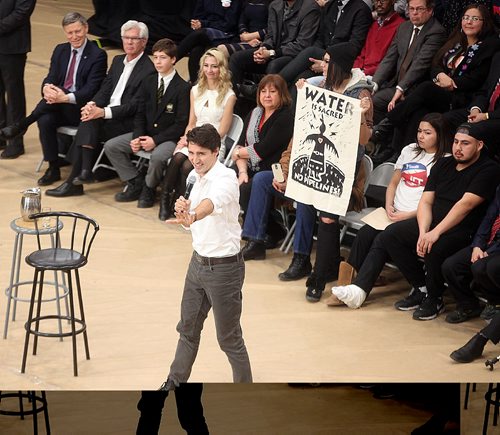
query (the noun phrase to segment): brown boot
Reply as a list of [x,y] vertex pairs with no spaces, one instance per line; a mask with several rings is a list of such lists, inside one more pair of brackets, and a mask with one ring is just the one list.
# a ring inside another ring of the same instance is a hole
[[351,284],[354,279],[356,276],[356,270],[348,263],[344,261],[341,261],[339,267],[338,280],[336,286],[345,286]]
[[336,295],[333,294],[325,300],[325,304],[328,306],[340,306],[345,304],[339,299],[338,299]]

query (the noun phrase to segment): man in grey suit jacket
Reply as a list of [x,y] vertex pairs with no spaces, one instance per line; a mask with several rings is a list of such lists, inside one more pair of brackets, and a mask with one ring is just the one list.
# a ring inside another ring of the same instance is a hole
[[[0,4],[0,128],[19,121],[26,116],[26,103],[25,98],[24,75],[27,54],[31,49],[31,36],[30,17],[34,9],[36,0],[2,0]],[[5,152],[6,155],[19,153],[24,150],[23,137],[17,137],[10,141],[9,152]],[[6,142],[0,139],[0,148],[5,148]]]
[[134,116],[139,103],[140,97],[139,89],[144,79],[155,72],[154,65],[144,51],[148,40],[148,29],[146,24],[134,20],[130,20],[122,25],[121,31],[124,54],[115,56],[107,75],[99,90],[93,97],[81,110],[81,121],[73,144],[67,156],[73,162],[73,168],[65,182],[56,188],[48,190],[46,194],[50,196],[63,197],[79,195],[83,194],[83,184],[94,181],[91,170],[96,154],[100,151],[102,142],[122,134],[132,131]]
[[408,4],[409,16],[409,21],[401,24],[388,50],[373,77],[376,92],[373,99],[374,107],[374,123],[378,124],[385,116],[387,112],[392,110],[397,102],[402,99],[419,83],[427,78],[433,57],[437,51],[446,39],[446,31],[433,16],[434,0],[409,0]]

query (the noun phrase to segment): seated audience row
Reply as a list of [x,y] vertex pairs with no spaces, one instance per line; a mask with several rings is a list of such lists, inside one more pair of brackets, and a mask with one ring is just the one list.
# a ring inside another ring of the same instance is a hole
[[485,81],[489,71],[492,57],[500,49],[500,40],[494,26],[493,20],[486,7],[481,5],[468,5],[465,10],[460,24],[434,56],[431,72],[432,80],[423,81],[402,101],[393,107],[388,107],[389,113],[377,126],[376,132],[386,134],[396,126],[396,131],[392,140],[392,145],[388,145],[393,153],[400,151],[400,147],[410,142],[419,120],[423,114],[434,111],[441,112],[463,108]]

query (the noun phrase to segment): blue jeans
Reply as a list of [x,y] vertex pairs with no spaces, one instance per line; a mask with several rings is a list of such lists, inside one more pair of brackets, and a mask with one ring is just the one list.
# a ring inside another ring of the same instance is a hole
[[[251,194],[248,209],[245,218],[242,236],[249,239],[262,242],[265,240],[269,215],[273,202],[274,196],[281,198],[286,198],[283,194],[275,189],[272,185],[273,175],[272,171],[260,171],[253,176]],[[316,219],[316,210],[313,206],[297,203],[296,220],[297,221],[294,240],[294,253],[306,255],[310,255],[312,247],[314,226]]]

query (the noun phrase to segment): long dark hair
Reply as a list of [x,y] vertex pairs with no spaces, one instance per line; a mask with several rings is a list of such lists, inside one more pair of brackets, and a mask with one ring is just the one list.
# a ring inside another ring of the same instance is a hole
[[[452,134],[448,123],[442,113],[429,113],[424,115],[420,122],[428,122],[436,132],[436,141],[437,149],[431,162],[434,163],[446,153],[450,152],[452,140]],[[425,152],[425,150],[419,146],[417,139],[414,146],[415,158]]]
[[338,64],[331,58],[330,59],[327,71],[324,88],[328,90],[338,89],[345,80],[351,78],[351,70],[346,71]]
[[482,23],[482,27],[478,35],[478,40],[481,41],[490,36],[496,33],[495,25],[489,9],[485,5],[473,3],[466,6],[460,16],[459,22],[450,35],[448,39],[434,57],[432,65],[437,66],[441,64],[444,57],[450,49],[451,49],[458,43],[461,48],[460,52],[464,53],[467,49],[468,44],[466,35],[462,31],[462,18],[469,9],[478,9],[483,20]]

